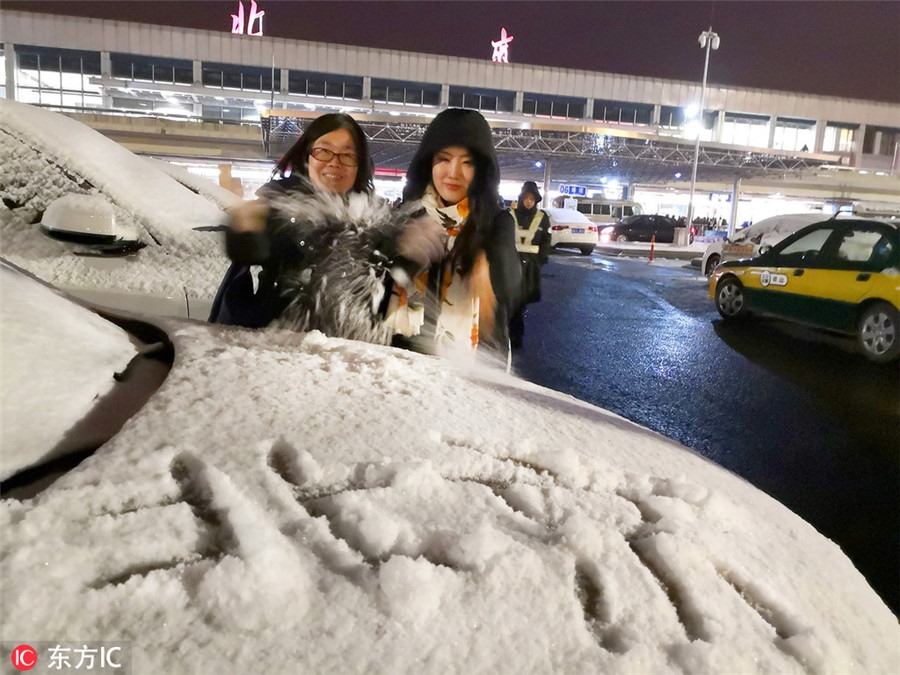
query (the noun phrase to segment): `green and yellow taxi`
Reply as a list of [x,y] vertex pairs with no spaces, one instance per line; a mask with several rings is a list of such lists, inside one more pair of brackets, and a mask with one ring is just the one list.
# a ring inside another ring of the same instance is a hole
[[719,265],[710,277],[709,292],[721,316],[727,320],[743,319],[752,314],[772,316],[854,336],[862,353],[873,362],[892,362],[900,353],[900,327],[897,320],[900,307],[900,228],[893,222],[855,219],[839,220],[832,219],[809,225],[770,248],[762,248],[755,258],[725,262]]

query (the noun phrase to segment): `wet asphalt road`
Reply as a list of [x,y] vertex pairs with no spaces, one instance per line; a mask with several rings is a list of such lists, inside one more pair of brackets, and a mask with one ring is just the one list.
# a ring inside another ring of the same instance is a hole
[[723,323],[707,294],[706,280],[693,268],[648,265],[646,261],[596,255],[585,257],[563,253],[552,256],[543,271],[542,301],[527,310],[524,346],[514,354],[513,369],[526,379],[604,407],[693,448],[773,496],[840,545],[896,615],[900,611],[900,367],[872,365],[853,351],[853,341],[772,320],[757,320],[741,327]]

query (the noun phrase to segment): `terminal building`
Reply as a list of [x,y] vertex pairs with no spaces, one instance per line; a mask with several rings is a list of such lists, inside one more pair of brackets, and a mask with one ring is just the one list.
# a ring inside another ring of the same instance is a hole
[[371,141],[380,191],[391,197],[399,193],[404,172],[429,119],[446,106],[478,109],[492,124],[504,181],[501,193],[511,198],[523,180],[537,180],[551,198],[573,185],[586,196],[640,200],[645,211],[685,215],[694,161],[698,167],[693,215],[738,223],[792,210],[855,208],[861,213],[900,214],[900,106],[892,103],[710,85],[700,113],[701,83],[491,61],[489,45],[483,60],[241,34],[221,32],[0,9],[1,96],[62,111],[92,126],[136,152],[178,162],[231,186],[237,183],[247,196],[269,177],[272,165],[312,117],[327,111],[347,111],[359,120]]

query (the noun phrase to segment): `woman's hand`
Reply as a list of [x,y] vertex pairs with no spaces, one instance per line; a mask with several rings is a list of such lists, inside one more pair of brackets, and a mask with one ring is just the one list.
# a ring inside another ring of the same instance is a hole
[[479,299],[479,322],[478,331],[480,336],[488,337],[493,336],[495,328],[495,316],[497,301],[490,278],[490,268],[485,253],[480,251],[477,255],[469,277],[469,285],[472,296]]
[[416,271],[421,271],[431,264],[439,261],[445,256],[447,235],[442,227],[430,217],[424,216],[408,223],[397,240],[397,255],[411,262],[416,267]]
[[235,232],[239,233],[252,232],[264,232],[266,220],[270,208],[268,202],[264,200],[254,200],[242,204],[231,211],[231,218],[228,226]]

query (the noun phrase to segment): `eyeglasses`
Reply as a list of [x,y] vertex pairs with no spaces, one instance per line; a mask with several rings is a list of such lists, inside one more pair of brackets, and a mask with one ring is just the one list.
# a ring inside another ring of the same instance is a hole
[[358,166],[358,159],[355,153],[336,153],[326,148],[318,147],[310,150],[310,155],[317,160],[326,163],[330,162],[336,156],[341,165],[350,167],[354,167]]

